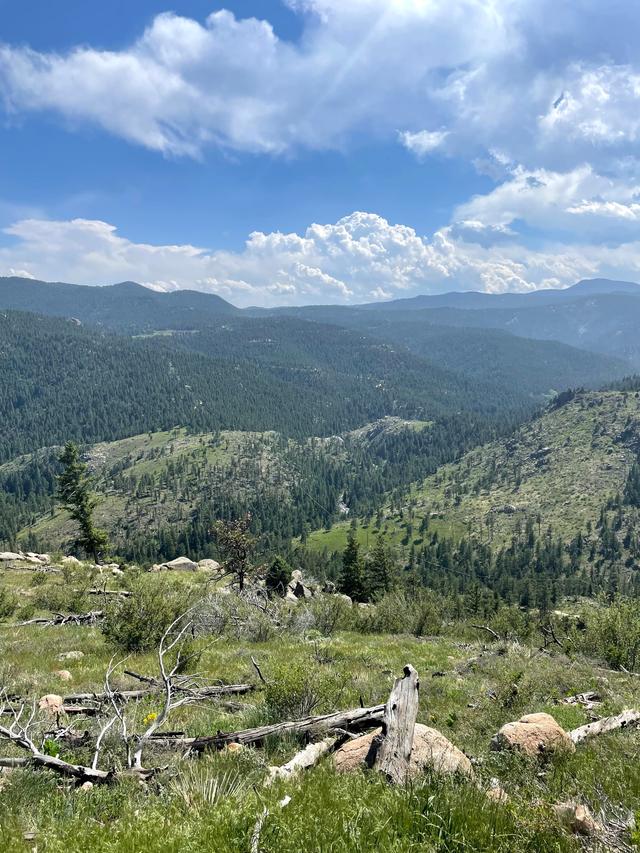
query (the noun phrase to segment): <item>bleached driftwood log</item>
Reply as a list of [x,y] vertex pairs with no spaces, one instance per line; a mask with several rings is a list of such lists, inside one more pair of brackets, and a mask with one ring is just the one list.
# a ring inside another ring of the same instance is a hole
[[578,744],[592,737],[605,733],[628,727],[640,725],[640,711],[636,710],[625,710],[621,714],[604,718],[577,728],[568,733],[572,741],[576,744]]
[[56,614],[51,617],[38,617],[19,623],[14,627],[23,627],[31,625],[56,626],[65,625],[92,625],[104,618],[104,612],[100,610],[96,610],[83,614]]
[[270,766],[269,773],[264,785],[271,785],[277,780],[288,780],[295,776],[300,772],[312,767],[326,754],[331,751],[339,739],[330,736],[320,741],[308,744],[304,749],[299,752],[288,762],[284,765],[280,766]]

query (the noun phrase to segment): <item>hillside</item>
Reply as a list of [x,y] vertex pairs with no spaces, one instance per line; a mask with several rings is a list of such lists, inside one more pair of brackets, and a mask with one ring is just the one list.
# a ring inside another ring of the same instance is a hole
[[[198,432],[215,429],[274,430],[297,436],[336,434],[388,415],[426,419],[452,416],[464,410],[461,421],[472,418],[480,429],[482,421],[494,422],[524,410],[526,402],[519,393],[493,386],[481,386],[397,347],[333,327],[326,328],[301,321],[288,321],[268,339],[264,329],[244,325],[206,334],[192,347],[162,336],[135,339],[103,333],[66,320],[15,312],[0,314],[0,354],[3,369],[0,402],[3,430],[0,440],[0,461],[70,439],[88,443],[183,425]],[[202,353],[192,351],[200,345]]]
[[[506,543],[530,522],[543,533],[548,527],[567,541],[590,524],[595,525],[605,502],[624,491],[626,480],[640,448],[640,397],[637,392],[607,391],[577,393],[520,428],[511,437],[473,449],[456,462],[442,466],[437,473],[414,485],[404,494],[397,493],[386,502],[382,525],[393,541],[409,546],[415,538],[409,531],[437,529],[442,535],[458,538],[467,535],[496,546]],[[317,548],[340,549],[345,545],[349,525],[344,523],[329,531],[313,532],[308,543]],[[373,536],[375,524],[362,526],[361,538],[366,541],[367,532]]]

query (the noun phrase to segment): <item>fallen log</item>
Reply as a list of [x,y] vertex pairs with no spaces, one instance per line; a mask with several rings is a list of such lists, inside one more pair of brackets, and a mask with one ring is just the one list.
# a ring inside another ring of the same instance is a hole
[[96,589],[91,588],[85,591],[87,595],[98,596],[116,596],[120,597],[125,598],[131,597],[133,593],[128,590],[109,590],[96,588]]
[[625,710],[621,714],[604,718],[577,728],[568,733],[574,744],[579,744],[592,737],[605,733],[633,726],[640,725],[640,711],[636,710]]
[[85,614],[57,614],[52,617],[39,617],[17,623],[15,627],[22,627],[32,625],[56,626],[72,624],[75,625],[91,625],[104,618],[104,612],[100,610],[96,610]]
[[26,758],[10,757],[0,757],[0,768],[17,768],[26,766],[30,763],[30,759]]
[[[131,701],[137,701],[160,692],[161,687],[158,683],[153,686],[141,689],[106,692],[95,692],[75,693],[62,697],[62,712],[70,714],[96,714],[101,704],[114,700],[125,703]],[[189,695],[193,702],[203,699],[216,698],[221,696],[246,694],[256,688],[253,684],[233,684],[231,685],[217,685],[194,688],[175,686],[175,690]],[[28,704],[29,700],[16,696],[8,696],[7,701],[16,704],[0,706],[0,714],[16,713],[21,705]],[[95,703],[90,705],[82,703]]]
[[385,707],[382,723],[382,733],[374,741],[375,757],[372,767],[382,773],[394,784],[403,784],[407,782],[411,753],[413,748],[414,730],[417,717],[419,701],[419,677],[412,665],[405,665],[403,677],[396,680]]
[[271,736],[278,736],[292,733],[327,732],[339,729],[350,730],[370,727],[378,724],[384,716],[385,704],[370,707],[359,708],[310,717],[294,721],[287,721],[271,725],[225,733],[219,732],[215,735],[186,738],[177,738],[163,737],[162,732],[153,738],[153,742],[160,745],[200,752],[210,749],[220,749],[230,743],[250,744],[260,742]]
[[[94,716],[99,713],[99,707],[95,705],[79,705],[71,704],[62,704],[56,712],[60,714]],[[25,703],[18,705],[8,705],[0,706],[0,716],[15,715],[20,712]]]
[[588,710],[601,703],[601,696],[595,691],[587,691],[585,692],[566,697],[561,700],[561,704],[574,705],[582,705]]

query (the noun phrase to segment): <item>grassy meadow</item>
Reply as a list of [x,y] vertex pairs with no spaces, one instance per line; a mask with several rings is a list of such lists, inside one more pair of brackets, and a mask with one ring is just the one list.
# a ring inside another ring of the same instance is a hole
[[[383,703],[405,663],[412,663],[421,677],[419,721],[439,730],[474,761],[476,781],[427,775],[402,788],[393,788],[372,771],[336,775],[330,757],[292,781],[264,787],[268,766],[285,763],[305,742],[296,736],[267,740],[263,745],[189,757],[149,746],[144,765],[167,768],[147,783],[124,779],[86,791],[49,771],[26,768],[6,770],[0,776],[0,849],[10,851],[139,853],[143,851],[251,851],[255,822],[267,809],[257,849],[270,853],[308,851],[554,851],[632,849],[633,829],[622,829],[640,809],[640,732],[634,729],[601,736],[578,747],[575,753],[540,762],[490,750],[490,739],[503,723],[530,712],[547,711],[567,730],[589,722],[591,713],[581,706],[561,704],[561,698],[593,689],[602,696],[596,717],[640,706],[640,680],[579,651],[541,650],[537,640],[495,642],[466,623],[426,617],[418,634],[407,621],[407,631],[380,632],[375,607],[336,611],[328,597],[282,609],[276,624],[260,615],[238,624],[224,618],[191,641],[195,672],[204,684],[253,682],[255,690],[231,703],[209,700],[176,708],[166,726],[192,736],[235,730],[339,709]],[[127,657],[112,681],[116,689],[140,687],[123,669],[154,676],[158,670],[155,650],[123,655],[99,626],[17,626],[24,618],[57,610],[88,568],[57,576],[21,570],[3,572],[4,601],[13,594],[15,608],[0,628],[0,681],[6,693],[27,697],[103,690],[104,673],[113,656]],[[193,601],[205,601],[211,589],[203,576],[126,575],[107,581],[110,588],[160,585],[165,593],[188,593]],[[587,805],[603,826],[607,841],[577,838],[560,825],[551,805],[573,798]],[[159,711],[157,696],[126,707],[133,731],[140,730],[147,715]],[[80,763],[90,762],[92,749],[59,741],[60,757]],[[60,718],[50,727],[95,732],[96,719]],[[122,750],[115,735],[107,738],[104,761],[119,765]],[[497,779],[510,798],[502,804],[486,797]],[[26,754],[0,739],[2,757]],[[251,659],[255,658],[267,683],[259,681]],[[117,607],[96,597],[91,606]],[[69,670],[72,680],[61,682],[60,669]],[[63,655],[81,650],[79,659],[63,659]]]

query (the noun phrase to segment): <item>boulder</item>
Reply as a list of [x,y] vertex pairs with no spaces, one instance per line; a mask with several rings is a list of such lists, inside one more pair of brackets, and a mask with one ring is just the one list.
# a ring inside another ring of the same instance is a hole
[[350,606],[354,605],[353,604],[353,600],[348,595],[341,593],[336,593],[335,597],[343,601]]
[[596,835],[602,831],[603,827],[595,819],[587,807],[579,803],[570,801],[565,803],[560,803],[553,806],[553,810],[560,822],[568,829],[574,833],[585,836],[591,836]]
[[179,571],[198,571],[198,564],[186,557],[182,556],[163,564],[163,567],[170,570]]
[[123,570],[118,567],[116,567],[111,569],[111,574],[114,576],[122,576],[125,574]]
[[290,600],[289,592],[298,599],[309,599],[313,597],[312,591],[304,584],[302,572],[299,570],[292,571],[291,579],[287,587],[287,593],[285,597]]
[[82,565],[80,560],[73,556],[64,556],[61,561],[63,565],[77,567]]
[[336,593],[336,586],[334,582],[328,580],[324,582],[322,590],[324,593],[332,595]]
[[79,660],[84,657],[84,653],[79,650],[71,650],[71,651],[60,653],[57,657],[58,661],[75,660]]
[[508,794],[502,787],[498,779],[492,778],[490,782],[490,787],[486,792],[487,799],[499,804],[506,804],[510,799]]
[[559,725],[551,715],[544,713],[536,713],[523,716],[519,721],[506,723],[492,739],[491,748],[495,750],[514,750],[530,756],[536,756],[563,751],[573,752],[576,748],[570,737]]
[[197,562],[198,570],[212,573],[216,573],[220,571],[221,567],[219,563],[212,559],[204,559]]
[[73,677],[71,673],[68,670],[62,669],[61,670],[57,670],[53,673],[61,680],[67,682],[71,681]]
[[[461,773],[467,776],[473,776],[473,770],[470,760],[439,731],[418,723],[414,727],[414,737],[409,772],[410,778],[415,778],[424,772],[431,771],[443,774]],[[370,765],[373,759],[372,743],[375,737],[383,730],[379,728],[372,732],[347,742],[334,753],[334,764],[337,772],[351,772]]]
[[37,706],[48,715],[52,716],[61,712],[63,708],[63,698],[56,694],[48,694],[40,698]]
[[0,562],[11,562],[24,559],[21,554],[14,552],[0,552]]

